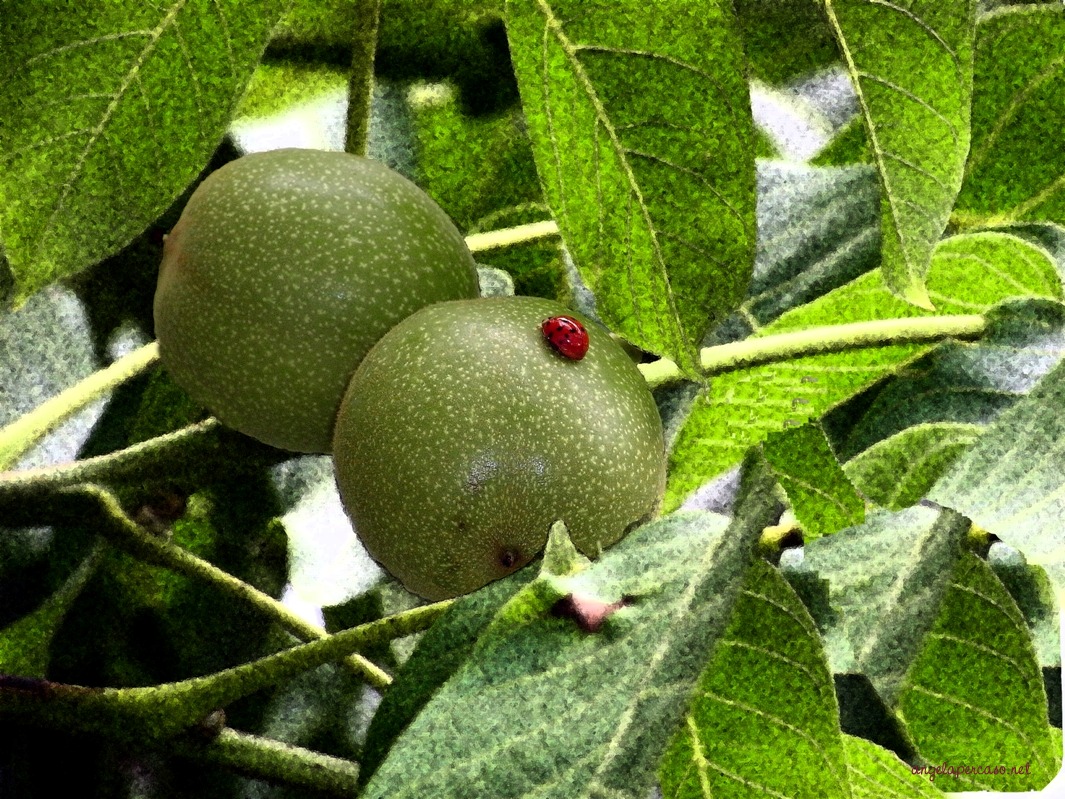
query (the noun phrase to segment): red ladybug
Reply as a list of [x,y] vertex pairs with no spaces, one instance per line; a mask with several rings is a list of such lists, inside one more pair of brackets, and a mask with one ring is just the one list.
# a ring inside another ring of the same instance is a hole
[[542,324],[541,329],[544,337],[551,346],[564,357],[574,360],[580,360],[585,356],[589,345],[589,339],[586,329],[578,320],[568,316],[557,316],[546,319]]

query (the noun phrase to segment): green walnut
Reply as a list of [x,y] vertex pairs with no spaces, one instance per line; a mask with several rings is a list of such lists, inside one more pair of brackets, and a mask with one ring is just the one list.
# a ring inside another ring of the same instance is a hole
[[[544,548],[551,523],[562,518],[577,549],[593,558],[656,511],[664,489],[665,467],[662,423],[653,398],[638,368],[605,330],[549,300],[527,297],[502,297],[439,303],[415,313],[384,336],[364,359],[352,379],[338,414],[332,454],[343,504],[369,554],[414,593],[436,600],[470,592],[527,564]],[[587,333],[586,350],[561,334],[560,313],[580,321]]]
[[177,383],[227,425],[269,444],[301,452],[329,452],[335,416],[346,387],[359,362],[382,335],[407,316],[431,303],[478,296],[477,267],[460,233],[436,203],[412,183],[380,162],[343,153],[294,148],[247,155],[216,170],[196,189],[165,243],[154,306],[155,325],[162,361]]

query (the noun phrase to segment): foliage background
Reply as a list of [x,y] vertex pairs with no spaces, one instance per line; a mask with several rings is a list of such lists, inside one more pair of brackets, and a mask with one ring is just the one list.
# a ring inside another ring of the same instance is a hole
[[[516,98],[489,3],[461,4],[469,20],[441,35],[438,23],[458,14],[453,3],[435,2],[422,29],[384,31],[373,110],[370,151],[429,190],[466,233],[544,218],[544,208],[514,105]],[[768,237],[773,245],[760,250],[748,310],[763,321],[876,265],[875,185],[868,170],[859,166],[812,169],[808,162],[831,159],[823,148],[854,119],[857,105],[823,32],[814,30],[801,58],[804,77],[781,73],[781,40],[770,25],[752,33],[758,78],[752,86],[752,103],[765,159],[759,163],[759,213],[769,218],[776,207],[810,205],[821,215],[808,223],[848,228],[854,235],[821,254],[811,254],[809,240]],[[383,576],[352,539],[325,459],[308,457],[279,463],[270,473],[270,486],[216,485],[192,499],[190,518],[177,538],[202,553],[212,552],[217,515],[232,512],[249,530],[247,550],[221,553],[236,573],[285,593],[285,602],[310,617],[345,627],[381,608],[403,609],[413,600]],[[153,289],[161,224],[99,268],[33,296],[13,324],[0,328],[0,386],[4,387],[0,424],[4,424],[111,359],[147,341],[145,320],[127,317]],[[227,159],[239,153],[288,145],[343,150],[346,78],[327,32],[315,34],[313,13],[304,18],[305,29],[278,36],[232,124],[231,138],[214,158]],[[111,619],[94,634],[104,642],[131,635],[146,644],[142,653],[108,649],[92,658],[135,681],[141,680],[145,653],[160,671],[215,668],[216,647],[206,635],[199,649],[168,650],[165,640],[182,634],[183,609],[197,603],[218,604],[179,580],[160,580],[131,567],[123,584],[96,587],[113,607],[116,596],[129,598],[129,613]],[[46,439],[20,462],[20,467],[64,461],[154,435],[149,407],[165,408],[156,424],[163,430],[187,409],[167,401],[174,396],[164,381],[143,380],[88,408]],[[242,712],[264,718],[263,731],[337,752],[354,751],[378,699],[368,688],[356,706],[330,710],[331,699],[351,689],[337,673],[315,672]],[[4,541],[3,572],[13,596],[34,579],[53,586],[66,577],[70,564],[45,563],[58,535],[76,537],[84,531],[24,530],[18,542]],[[491,264],[511,269],[519,292],[589,300],[554,246],[544,245]],[[721,482],[717,481],[690,496],[684,507],[717,509]],[[800,274],[781,276],[814,257],[826,263],[810,286]],[[248,652],[261,644],[266,630],[253,624],[246,629]],[[240,498],[243,492],[248,504],[238,511],[220,507],[219,496]],[[312,67],[302,62],[307,40],[326,64]],[[409,640],[383,656],[397,663],[410,653]],[[238,618],[219,618],[217,636],[245,622]],[[869,205],[839,202],[840,195],[870,197]],[[228,656],[240,658],[242,645],[227,638]],[[342,604],[372,586],[377,586],[361,603]],[[272,505],[247,513],[266,494],[274,497]],[[445,56],[451,51],[475,54],[456,63]],[[434,41],[436,49],[426,54],[415,41]],[[337,606],[331,619],[319,615],[322,607]],[[274,792],[252,785],[249,796]],[[72,619],[92,628],[100,619]],[[191,661],[175,666],[169,660],[184,657]],[[744,4],[768,14],[755,0]],[[1062,785],[1061,774],[1047,791]],[[785,15],[779,25],[796,24]]]

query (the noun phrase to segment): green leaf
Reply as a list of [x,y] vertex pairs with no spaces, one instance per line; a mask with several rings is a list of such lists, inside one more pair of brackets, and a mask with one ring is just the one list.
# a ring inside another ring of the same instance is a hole
[[1003,231],[1016,235],[1046,249],[1051,256],[1058,269],[1059,274],[1065,280],[1065,227],[1054,223],[1044,222],[1036,222],[1034,223],[1017,223],[1004,226]]
[[544,576],[568,576],[576,574],[586,568],[590,564],[590,560],[579,552],[569,536],[568,531],[564,523],[560,519],[551,526],[544,552],[541,570]]
[[757,159],[775,159],[780,157],[779,151],[773,138],[765,131],[759,127],[755,127],[755,155]]
[[1000,542],[995,542],[990,545],[987,560],[988,564],[1016,603],[1029,628],[1039,665],[1045,669],[1061,669],[1060,615],[1056,604],[1053,586],[1042,568],[1028,563],[1022,553]]
[[872,501],[885,508],[900,510],[915,504],[924,496],[944,472],[978,439],[984,429],[983,425],[947,422],[914,425],[877,442],[848,461],[843,466],[844,472],[857,488]]
[[804,539],[808,542],[814,539],[860,523],[864,520],[865,505],[841,467],[820,425],[812,422],[799,427],[769,434],[762,446],[763,454],[786,492],[794,513],[804,532]]
[[[375,68],[378,74],[399,80],[454,77],[465,95],[467,87],[484,91],[486,83],[505,80],[511,86],[505,97],[509,103],[516,101],[509,64],[493,62],[493,57],[505,52],[505,47],[499,47],[502,36],[491,37],[487,33],[503,14],[504,0],[381,0],[381,7]],[[318,37],[337,38],[336,26],[326,23]],[[351,4],[345,0],[329,0],[331,4],[343,6],[346,14],[351,16]],[[320,6],[322,0],[304,0],[306,6]]]
[[[199,580],[165,570],[155,570],[155,611],[158,616],[159,631],[171,651],[159,651],[159,647],[144,646],[141,651],[158,673],[170,680],[214,672],[257,657],[269,650],[270,620],[233,600],[231,595]],[[287,549],[283,526],[272,517],[279,510],[270,484],[265,476],[228,480],[191,496],[186,514],[173,525],[173,542],[209,561],[276,598],[281,596],[287,571]]]
[[[379,46],[407,48],[430,47],[435,51],[472,45],[476,32],[471,26],[475,21],[502,13],[503,0],[381,0],[381,23],[379,29]],[[359,7],[348,0],[295,0],[273,33],[272,44],[282,47],[310,46],[323,49],[350,47],[352,34],[358,22]]]
[[[544,202],[531,148],[519,108],[490,116],[474,116],[464,111],[457,91],[448,84],[417,84],[408,90],[405,97],[410,111],[416,169],[412,178],[440,205],[460,229],[468,233],[482,232],[550,219],[550,212]],[[557,238],[477,254],[478,258],[513,275],[517,294],[569,301],[564,267]]]
[[915,775],[911,767],[889,751],[862,738],[844,734],[843,741],[853,799],[934,799],[945,795],[931,784],[931,780]]
[[[573,293],[567,275],[567,268],[558,239],[542,239],[516,246],[478,253],[477,257],[482,262],[503,270],[512,276],[516,294],[523,296],[538,296],[559,301],[567,305],[573,305]],[[548,219],[550,214],[545,204],[537,202],[499,209],[474,222],[467,233],[478,233],[538,222]]]
[[[415,180],[445,211],[460,229],[467,230],[481,218],[506,208],[543,201],[531,147],[518,109],[487,117],[476,117],[463,112],[455,90],[449,84],[416,84],[407,93],[412,119],[415,153],[417,166]],[[548,218],[549,214],[542,206],[537,220]]]
[[[838,50],[823,10],[815,0],[734,0],[743,35],[746,53],[753,75],[773,85],[778,85],[828,66],[839,58]],[[796,35],[796,30],[801,30],[803,35]]]
[[[1065,415],[1061,412],[1065,399],[1065,363],[1061,363],[1042,379],[1027,396],[1001,415],[982,437],[928,493],[931,499],[965,514],[980,526],[1023,553],[1030,562],[1044,567],[1057,588],[1059,599],[1065,596],[1065,543],[1061,534],[1065,499],[1065,474],[1061,467],[1065,445]],[[1052,329],[1053,321],[1036,319],[1026,323]]]
[[[85,685],[129,686],[157,684],[205,674],[239,664],[291,644],[291,637],[279,633],[271,620],[209,583],[141,562],[125,552],[109,549],[95,577],[73,604],[52,648],[59,679]],[[180,546],[277,598],[285,583],[286,551],[282,528],[272,518],[278,509],[268,477],[234,475],[190,496],[184,513],[171,525],[158,528]],[[226,709],[236,724],[250,706],[265,699],[261,693],[250,705]],[[153,524],[150,505],[130,510],[132,515]]]
[[959,189],[969,145],[975,26],[975,0],[946,3],[935,0],[824,0],[827,14],[857,93],[881,187],[884,280],[895,294],[922,307],[933,307],[923,285],[932,253],[944,229]]
[[[743,486],[738,516],[727,527],[723,517],[702,513],[678,514],[640,527],[584,570],[571,577],[542,577],[509,602],[479,641],[471,657],[439,691],[399,739],[367,787],[364,797],[453,797],[487,794],[502,799],[536,793],[541,799],[609,796],[645,799],[668,736],[679,721],[712,645],[725,627],[748,565],[754,540],[771,517],[773,505],[770,478],[753,462]],[[621,602],[597,633],[586,633],[552,601],[570,595],[592,602]]]
[[1038,380],[1053,368],[1065,353],[1065,318],[1058,312],[1059,304],[1040,298],[1007,300],[988,313],[988,325],[984,336],[977,342],[946,342],[892,378],[875,397],[838,447],[841,457],[848,458],[890,435],[915,425],[942,422],[986,425],[1028,393]]
[[697,14],[682,0],[653,3],[628,0],[604,6],[570,0],[508,0],[507,31],[535,159],[549,206],[584,280],[595,293],[600,317],[614,330],[643,349],[675,360],[688,375],[697,376],[696,346],[707,330],[740,304],[751,272],[755,243],[755,196],[754,133],[740,41],[729,2],[703,2]]
[[48,0],[7,14],[0,32],[0,103],[0,222],[6,254],[16,281],[16,300],[21,300],[52,281],[71,274],[122,248],[158,216],[201,171],[223,136],[233,110],[286,3],[282,0],[248,3],[231,0],[178,0],[159,6],[131,0],[94,0],[71,7],[66,2]]
[[0,630],[0,673],[25,677],[44,678],[51,656],[50,648],[52,640],[71,605],[94,574],[101,562],[104,546],[101,542],[97,542],[89,554],[56,592],[34,611]]
[[507,578],[492,583],[480,590],[462,597],[428,630],[395,678],[373,717],[360,759],[359,783],[365,785],[377,770],[398,736],[413,720],[435,693],[467,660],[477,640],[505,602],[536,576],[532,568],[526,568]]
[[869,514],[864,524],[812,542],[805,547],[803,563],[795,569],[799,576],[813,574],[828,581],[828,608],[810,608],[826,638],[826,648],[833,673],[864,673],[888,706],[893,707],[905,674],[936,617],[969,523],[956,514],[920,506],[897,512],[877,511]]
[[972,148],[956,210],[962,220],[968,215],[998,219],[1065,221],[1065,155],[1059,133],[1065,121],[1060,99],[1065,88],[1065,9],[1059,4],[1003,8],[982,17],[977,30],[972,115]]
[[967,551],[956,564],[939,614],[914,663],[899,698],[899,707],[922,760],[927,764],[956,767],[994,765],[1021,768],[1022,774],[937,774],[937,783],[943,790],[1041,790],[1057,774],[1061,764],[1061,748],[1053,736],[1047,716],[1047,695],[1025,620],[1012,599],[985,562]]
[[[672,449],[664,508],[677,508],[687,494],[711,478],[733,467],[748,448],[771,433],[816,417],[902,367],[930,349],[927,345],[897,345],[814,356],[735,371],[715,378],[708,389],[698,397]],[[986,232],[953,237],[942,242],[936,251],[927,284],[942,313],[971,313],[985,310],[1006,297],[1022,293],[1060,298],[1062,282],[1044,249],[1009,234]],[[760,336],[824,325],[885,318],[922,316],[924,312],[891,296],[876,273],[867,273],[813,302],[789,312],[756,333]]]
[[663,798],[750,796],[808,796],[849,798],[848,778],[833,681],[814,622],[786,580],[772,567],[760,559],[750,568],[728,626],[701,678],[681,729],[676,733],[659,769]]

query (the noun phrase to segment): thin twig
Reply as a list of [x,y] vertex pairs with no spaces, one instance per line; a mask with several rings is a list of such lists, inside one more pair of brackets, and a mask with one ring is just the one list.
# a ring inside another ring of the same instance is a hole
[[180,756],[225,766],[247,776],[276,783],[304,787],[342,796],[353,796],[357,792],[359,767],[352,761],[330,756],[311,750],[225,727],[215,738],[205,739],[192,735],[181,736],[173,741],[173,751]]

